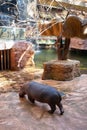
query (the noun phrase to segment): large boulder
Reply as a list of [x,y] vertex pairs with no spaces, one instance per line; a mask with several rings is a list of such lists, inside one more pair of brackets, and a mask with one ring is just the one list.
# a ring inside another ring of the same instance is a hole
[[79,66],[80,68],[80,62],[76,60],[61,60],[55,61],[57,60],[54,60],[44,63],[44,71],[42,77],[43,80],[50,79],[62,81],[65,81],[74,79],[76,77],[80,76],[80,71]]

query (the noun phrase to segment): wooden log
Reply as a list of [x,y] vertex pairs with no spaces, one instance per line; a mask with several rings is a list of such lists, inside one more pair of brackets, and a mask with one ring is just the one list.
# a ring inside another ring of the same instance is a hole
[[39,24],[38,28],[39,26],[39,29],[40,35],[45,36],[60,36],[60,35],[62,31],[62,23],[60,21],[59,23],[55,21],[53,21],[47,24]]
[[[57,2],[57,0],[52,3],[51,4],[52,0],[49,0],[47,3],[47,0],[38,0],[37,3],[37,4],[42,5],[49,7],[52,7],[59,8],[59,6],[69,9],[75,9],[73,10],[83,11],[87,12],[87,7],[84,3],[84,5],[79,4],[77,5],[74,3],[72,4],[68,2],[66,2],[59,0]],[[82,2],[85,3],[85,1]]]

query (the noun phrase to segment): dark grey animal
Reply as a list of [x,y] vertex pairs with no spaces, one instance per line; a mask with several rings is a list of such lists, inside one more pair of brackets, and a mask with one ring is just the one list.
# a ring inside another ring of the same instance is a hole
[[49,113],[54,113],[54,112],[56,109],[56,104],[59,108],[61,116],[64,112],[63,107],[61,103],[62,98],[61,97],[60,93],[54,88],[50,86],[42,84],[32,81],[31,82],[25,83],[21,88],[19,93],[19,97],[23,98],[27,93],[27,95],[29,100],[33,103],[36,101],[34,100],[36,100],[43,103],[47,103],[51,108],[51,110],[49,110]]

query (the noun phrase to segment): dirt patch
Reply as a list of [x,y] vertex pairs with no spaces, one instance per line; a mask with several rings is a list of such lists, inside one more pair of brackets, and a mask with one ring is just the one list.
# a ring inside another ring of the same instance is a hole
[[0,93],[8,92],[13,91],[19,91],[21,85],[22,86],[25,82],[33,80],[35,77],[36,79],[40,77],[40,73],[38,76],[38,72],[43,71],[38,69],[37,69],[33,67],[30,68],[26,68],[19,71],[4,71],[0,72]]
[[[72,80],[68,81],[64,81],[48,80],[42,80],[42,77],[43,69],[36,69],[35,67],[31,67],[29,68],[25,68],[19,71],[2,71],[0,74],[0,93],[13,92],[18,92],[20,88],[24,83],[29,81],[34,80],[38,82],[52,86],[56,88],[60,91],[64,92],[64,93],[69,95],[70,94],[84,86],[84,84],[86,81],[86,76],[85,74],[80,76],[80,77],[75,78]],[[82,83],[82,87],[81,85]]]

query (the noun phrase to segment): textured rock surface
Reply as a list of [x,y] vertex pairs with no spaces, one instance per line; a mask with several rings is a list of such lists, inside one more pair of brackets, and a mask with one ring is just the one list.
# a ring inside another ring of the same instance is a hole
[[[41,80],[40,78],[35,81],[51,85],[57,88],[62,88],[62,90],[67,92],[66,94],[66,98],[64,98],[62,102],[64,107],[65,112],[63,116],[61,116],[60,117],[58,107],[56,110],[54,114],[52,115],[51,115],[46,111],[50,108],[49,107],[47,104],[43,104],[38,102],[35,103],[35,105],[31,104],[27,99],[28,98],[21,99],[20,100],[17,92],[12,92],[4,93],[0,94],[0,130],[23,130],[87,130],[87,75],[81,75],[81,76],[74,79],[70,81],[64,81],[46,80]],[[27,73],[26,76],[28,76]]]
[[78,38],[73,38],[71,39],[70,48],[74,49],[87,50],[87,39],[85,40]]
[[42,74],[42,70],[37,69],[34,67],[25,66],[27,67],[23,69],[21,69],[18,71],[1,71],[0,74],[0,93],[3,93],[13,91],[19,91],[20,87],[21,85],[22,87],[23,83],[34,79],[40,78]]
[[11,57],[12,64],[11,62],[12,66],[11,68],[14,70],[17,70],[25,67],[26,66],[33,66],[34,64],[34,50],[32,44],[27,42],[16,42],[12,48],[11,51],[12,52],[11,55],[12,59]]
[[44,63],[44,70],[42,78],[43,80],[48,79],[60,80],[61,81],[71,80],[76,77],[80,76],[80,72],[79,65],[80,67],[80,62],[76,60],[69,60],[61,61],[63,60],[59,61],[61,60],[57,61],[52,61],[54,60]]

